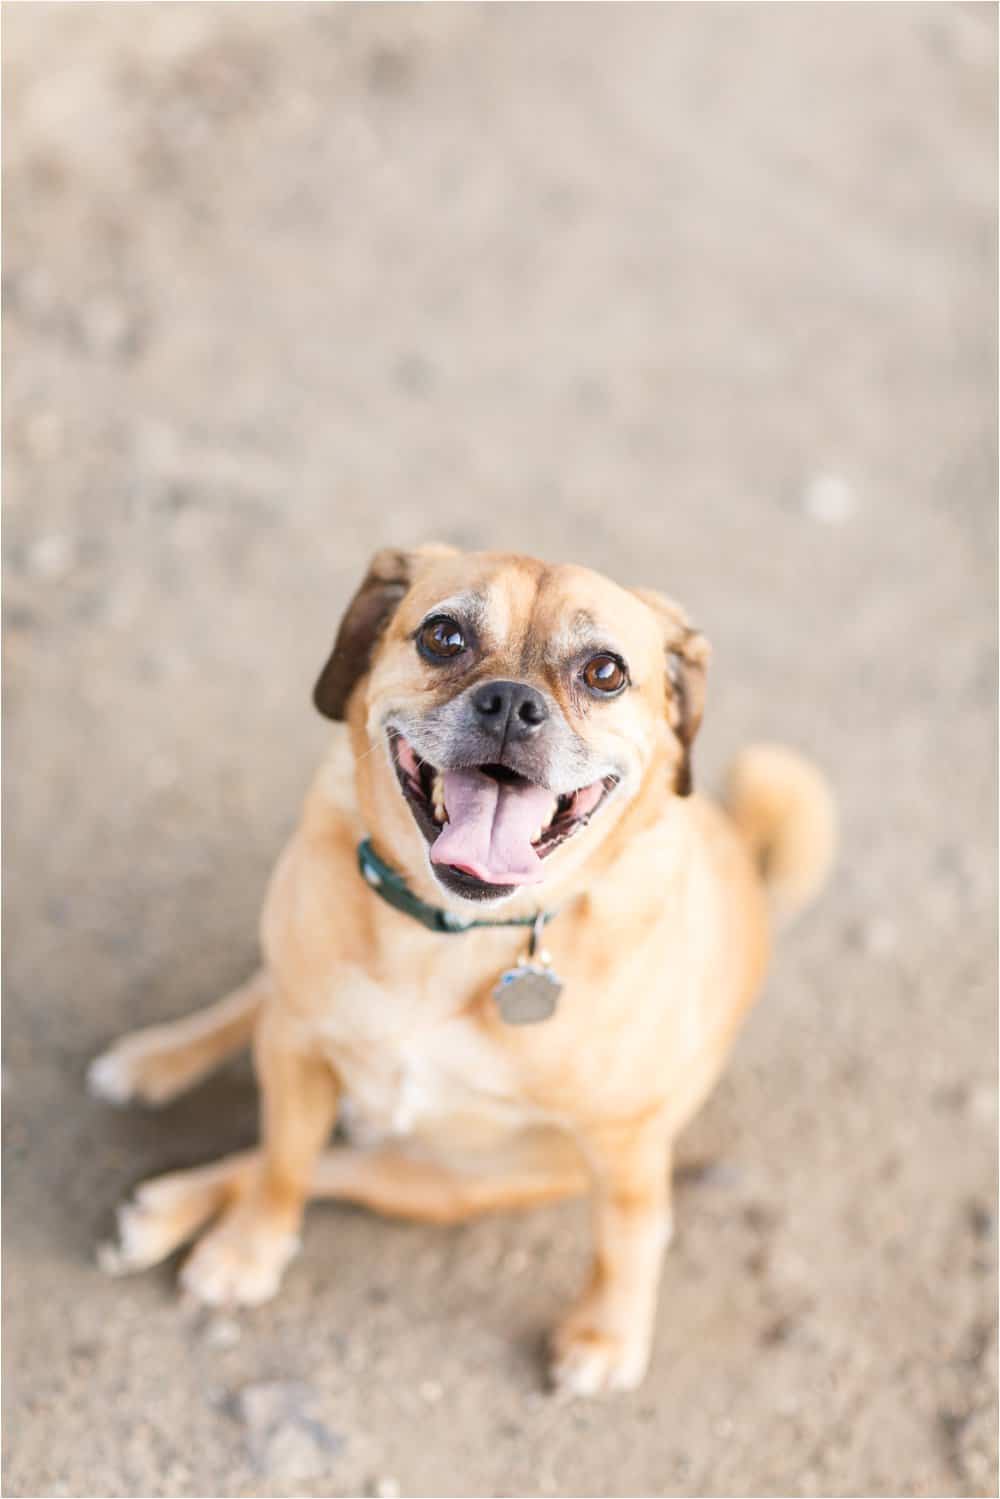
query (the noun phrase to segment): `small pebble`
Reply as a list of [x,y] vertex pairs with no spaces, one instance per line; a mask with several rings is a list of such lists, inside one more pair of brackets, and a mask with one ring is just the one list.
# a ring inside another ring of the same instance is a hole
[[331,1461],[343,1445],[343,1438],[328,1428],[315,1414],[316,1394],[306,1385],[297,1381],[265,1381],[243,1387],[237,1398],[236,1407],[244,1426],[250,1459],[260,1473],[294,1481],[320,1478],[329,1472]]
[[382,1476],[373,1480],[368,1491],[373,1499],[399,1499],[401,1491],[399,1481],[394,1476]]
[[970,1230],[976,1238],[987,1240],[993,1237],[995,1230],[995,1219],[992,1211],[987,1203],[978,1199],[972,1199],[965,1205],[965,1216]]
[[443,1394],[443,1387],[436,1381],[424,1381],[418,1389],[422,1399],[429,1404],[435,1404],[439,1402]]
[[887,918],[876,918],[864,924],[861,935],[864,949],[875,956],[886,956],[895,950],[898,944],[898,934],[895,925]]
[[996,1089],[989,1085],[980,1085],[973,1088],[968,1098],[968,1111],[971,1116],[984,1125],[993,1126],[998,1110],[998,1097]]
[[75,550],[71,537],[61,533],[51,533],[42,537],[32,545],[28,553],[28,562],[30,570],[38,577],[54,581],[64,578],[71,570],[75,557]]
[[235,1347],[241,1340],[242,1331],[239,1323],[232,1318],[216,1317],[209,1322],[205,1330],[205,1342],[209,1347],[220,1350],[225,1350]]
[[845,524],[854,514],[856,507],[855,495],[846,480],[838,475],[828,473],[815,475],[807,485],[802,497],[802,508],[808,517],[825,525],[836,526]]

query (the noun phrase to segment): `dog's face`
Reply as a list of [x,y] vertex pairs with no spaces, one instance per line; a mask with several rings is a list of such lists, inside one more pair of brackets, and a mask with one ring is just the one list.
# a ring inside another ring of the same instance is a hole
[[399,791],[424,839],[434,877],[450,893],[476,901],[503,899],[522,886],[542,883],[575,850],[577,859],[603,841],[623,808],[654,772],[662,778],[663,795],[690,791],[689,749],[700,720],[709,647],[678,608],[656,594],[631,592],[586,569],[501,554],[459,554],[440,547],[379,554],[351,604],[314,694],[321,713],[361,724],[373,755],[383,747]]

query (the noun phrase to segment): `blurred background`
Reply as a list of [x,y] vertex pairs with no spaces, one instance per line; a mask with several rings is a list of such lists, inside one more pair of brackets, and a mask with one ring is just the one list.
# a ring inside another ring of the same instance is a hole
[[[996,13],[994,5],[32,5],[5,10],[6,1173],[6,1487],[8,1495],[521,1494],[983,1494],[995,1492],[995,955]],[[799,745],[826,766],[843,807],[843,859],[828,896],[781,942],[767,990],[718,1092],[685,1141],[677,1239],[667,1261],[653,1369],[641,1391],[602,1406],[555,1406],[540,1387],[539,1339],[576,1289],[587,1258],[586,1210],[574,1206],[444,1231],[391,1223],[330,1206],[312,1211],[303,1254],[274,1305],[233,1318],[178,1303],[171,1268],[115,1284],[92,1263],[115,1204],[138,1178],[248,1142],[256,1129],[249,1068],[239,1066],[161,1114],[116,1114],[85,1096],[85,1062],[122,1029],[196,1009],[251,969],[261,891],[328,733],[308,697],[345,602],[374,548],[426,538],[573,559],[680,598],[715,643],[715,663],[697,769],[709,786],[744,739],[769,735]]]

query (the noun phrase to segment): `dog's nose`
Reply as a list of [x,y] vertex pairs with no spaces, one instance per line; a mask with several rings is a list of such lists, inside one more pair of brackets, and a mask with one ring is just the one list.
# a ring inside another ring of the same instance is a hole
[[528,738],[536,732],[550,715],[543,695],[527,684],[510,681],[496,680],[484,684],[475,690],[471,700],[474,713],[481,726],[501,741]]

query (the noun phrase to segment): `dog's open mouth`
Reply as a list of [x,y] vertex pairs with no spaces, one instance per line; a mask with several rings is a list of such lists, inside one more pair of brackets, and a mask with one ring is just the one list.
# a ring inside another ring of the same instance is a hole
[[390,734],[392,757],[402,791],[430,847],[430,859],[447,884],[466,895],[496,896],[543,879],[542,859],[587,824],[618,781],[613,774],[560,796],[501,764],[486,764],[456,769],[439,769],[419,756],[404,736],[395,731]]

